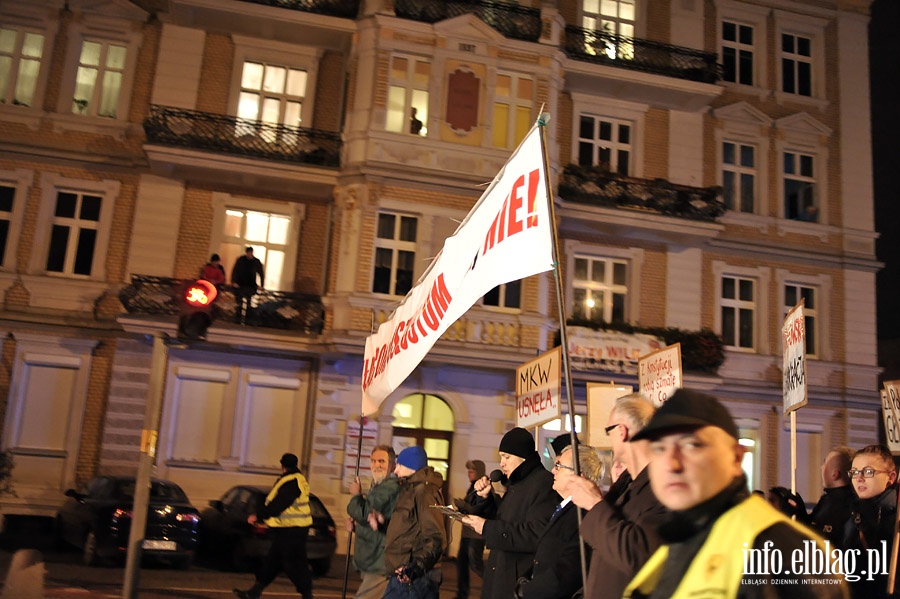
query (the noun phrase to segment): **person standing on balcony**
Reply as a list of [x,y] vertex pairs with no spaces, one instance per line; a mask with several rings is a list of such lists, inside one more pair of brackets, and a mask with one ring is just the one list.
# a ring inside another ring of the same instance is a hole
[[220,285],[226,283],[226,275],[223,266],[222,266],[219,254],[213,253],[209,262],[201,268],[200,278],[209,281],[218,287]]
[[247,246],[244,255],[238,258],[232,270],[231,280],[235,290],[236,307],[235,312],[235,322],[239,324],[245,324],[250,313],[252,297],[256,294],[259,289],[263,289],[265,278],[263,266],[260,260],[254,257],[253,247]]

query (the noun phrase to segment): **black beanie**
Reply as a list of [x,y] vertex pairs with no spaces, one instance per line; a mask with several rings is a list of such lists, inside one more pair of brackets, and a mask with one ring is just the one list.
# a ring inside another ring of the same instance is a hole
[[507,432],[503,437],[499,446],[499,451],[523,458],[527,458],[531,456],[536,452],[534,438],[528,431],[520,427],[516,427]]

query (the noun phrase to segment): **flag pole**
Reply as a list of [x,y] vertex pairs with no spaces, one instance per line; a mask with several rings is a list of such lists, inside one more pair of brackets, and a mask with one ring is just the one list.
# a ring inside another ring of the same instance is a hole
[[[348,531],[348,536],[345,565],[342,587],[341,598],[346,599],[346,595],[348,583],[351,555],[351,547],[353,535],[355,528],[355,522],[353,529]],[[365,416],[361,414],[359,418],[359,435],[357,449],[357,456],[355,470],[355,479],[358,479],[360,467],[363,438],[364,424]]]
[[[574,401],[571,368],[569,360],[564,300],[564,291],[559,268],[559,242],[556,224],[556,218],[554,196],[550,182],[550,169],[545,129],[549,120],[549,113],[542,113],[538,118],[542,155],[542,166],[546,183],[548,211],[549,215],[552,244],[553,275],[556,285],[556,292],[561,351],[561,361],[564,373],[570,433],[570,441],[573,453],[574,474],[580,477],[581,471],[578,456]],[[586,552],[584,540],[579,531],[579,538],[580,560],[583,588],[587,588],[587,571]],[[576,509],[578,526],[580,531],[582,519],[581,509]]]

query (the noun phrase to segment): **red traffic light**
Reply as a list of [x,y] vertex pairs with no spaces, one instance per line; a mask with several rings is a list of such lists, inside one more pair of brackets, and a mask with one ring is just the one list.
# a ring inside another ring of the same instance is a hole
[[218,292],[215,286],[207,280],[196,280],[185,289],[184,296],[184,300],[189,307],[202,308],[210,306],[217,296]]

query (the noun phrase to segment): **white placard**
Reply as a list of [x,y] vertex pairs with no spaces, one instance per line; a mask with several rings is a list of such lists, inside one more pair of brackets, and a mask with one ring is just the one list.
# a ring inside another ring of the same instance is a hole
[[639,391],[657,407],[661,406],[675,391],[683,386],[682,369],[680,343],[677,343],[641,357],[638,364],[639,386]]
[[633,387],[629,385],[618,385],[613,382],[606,384],[588,382],[587,387],[587,425],[582,429],[587,432],[587,438],[582,441],[597,449],[611,449],[611,444],[605,430],[611,412],[616,400],[621,397],[632,393]]
[[805,323],[803,311],[803,300],[790,311],[785,318],[782,326],[783,360],[783,412],[787,414],[807,404],[806,363],[806,344]]
[[560,417],[561,347],[557,347],[518,367],[516,371],[516,421],[518,427],[526,428],[535,427]]
[[896,455],[900,455],[900,380],[886,381],[883,388],[880,393],[881,397],[883,422],[885,427],[886,438],[887,444],[892,454]]

